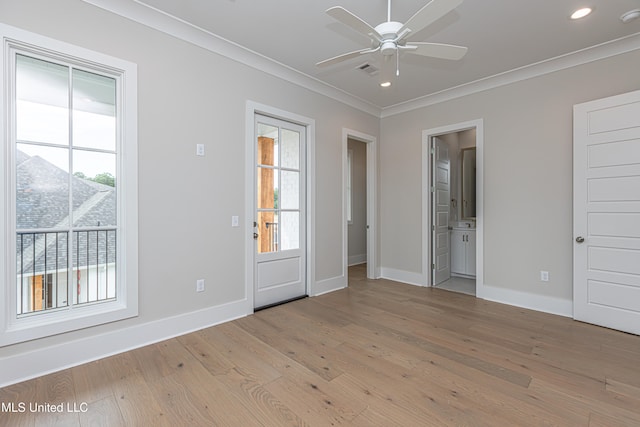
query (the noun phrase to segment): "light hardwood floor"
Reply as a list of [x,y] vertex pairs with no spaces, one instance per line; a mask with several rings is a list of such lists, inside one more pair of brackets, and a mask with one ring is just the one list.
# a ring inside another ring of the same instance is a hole
[[[427,426],[456,425],[483,426],[640,426],[640,337],[577,322],[569,319],[485,301],[463,294],[400,284],[384,280],[368,281],[362,265],[350,269],[350,288],[268,309],[242,319],[1,389],[0,402],[27,405],[25,413],[0,412],[0,426],[60,425],[65,426],[216,426]],[[76,405],[79,412],[29,413],[30,403],[62,403]]]

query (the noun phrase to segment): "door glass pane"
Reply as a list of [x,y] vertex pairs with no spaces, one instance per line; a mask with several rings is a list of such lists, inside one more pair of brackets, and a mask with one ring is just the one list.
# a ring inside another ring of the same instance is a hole
[[69,182],[68,149],[64,148],[50,147],[18,143],[16,155],[16,228],[21,229],[35,229],[57,227],[64,227],[69,225]]
[[262,211],[258,213],[258,224],[256,232],[258,233],[257,243],[258,253],[276,252],[278,249],[278,216],[276,211]]
[[299,212],[282,212],[281,217],[282,221],[281,226],[281,240],[282,250],[298,249],[300,245],[299,238],[300,229],[299,218],[300,216]]
[[257,163],[261,165],[278,166],[278,128],[273,126],[258,123],[257,152]]
[[72,186],[73,220],[74,226],[116,226],[116,154],[79,150],[73,150],[73,173]]
[[79,147],[95,148],[105,150],[115,151],[116,147],[116,79],[74,69],[73,74],[73,146]]
[[282,177],[281,200],[281,209],[299,209],[299,192],[300,194],[299,172],[287,171],[283,170],[281,173]]
[[69,135],[69,98],[68,94],[69,80],[68,67],[21,55],[16,55],[16,137],[20,141],[40,142],[54,144],[68,145]]
[[296,169],[300,169],[300,136],[299,132],[293,131],[286,129],[282,129],[281,133],[282,135],[282,151],[281,160],[283,168]]
[[278,188],[278,170],[276,169],[261,167],[257,167],[257,205],[259,209],[278,209],[278,197],[279,193]]

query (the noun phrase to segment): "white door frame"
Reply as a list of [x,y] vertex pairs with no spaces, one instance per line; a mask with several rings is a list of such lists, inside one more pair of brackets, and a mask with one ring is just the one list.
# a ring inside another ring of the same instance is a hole
[[432,222],[430,182],[431,178],[430,151],[432,137],[473,129],[476,128],[476,297],[484,298],[483,227],[484,218],[483,207],[483,152],[484,140],[483,119],[478,119],[445,126],[423,130],[422,135],[422,251],[422,266],[424,286],[432,286],[431,261],[431,241],[432,237],[431,226]]
[[351,129],[343,128],[342,135],[342,158],[343,218],[343,240],[342,244],[343,256],[343,276],[345,280],[344,286],[348,286],[348,246],[347,193],[347,174],[348,168],[347,163],[348,139],[356,140],[366,144],[366,159],[367,223],[368,228],[367,235],[367,278],[374,279],[379,278],[380,274],[377,262],[376,247],[377,238],[376,211],[377,141],[375,137]]
[[255,115],[259,114],[302,125],[306,128],[306,207],[306,263],[305,267],[307,295],[314,295],[315,277],[315,249],[313,245],[315,241],[315,166],[313,160],[315,156],[315,120],[310,118],[252,101],[247,101],[245,113],[245,220],[241,222],[244,226],[245,232],[245,291],[246,313],[252,313],[254,309],[255,252],[253,234],[254,230],[253,223],[254,214],[256,210],[254,193],[255,177],[255,161],[254,156],[255,134]]

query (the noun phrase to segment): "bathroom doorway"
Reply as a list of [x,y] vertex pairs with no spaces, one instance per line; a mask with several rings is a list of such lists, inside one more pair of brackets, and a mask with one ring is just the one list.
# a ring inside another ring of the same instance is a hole
[[426,285],[478,296],[482,294],[482,151],[483,145],[482,120],[423,131],[423,185],[426,189],[423,193],[423,254],[423,269]]

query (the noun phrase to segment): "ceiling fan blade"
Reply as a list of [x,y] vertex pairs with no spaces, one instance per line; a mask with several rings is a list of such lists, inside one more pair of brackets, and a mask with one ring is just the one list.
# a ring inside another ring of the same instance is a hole
[[361,19],[359,17],[340,6],[336,6],[326,10],[326,13],[338,21],[348,26],[358,32],[369,37],[380,40],[382,36],[370,25]]
[[451,11],[461,4],[464,0],[432,0],[428,3],[411,17],[398,32],[399,35],[401,33],[406,29],[410,30],[411,34],[415,34]]
[[365,53],[370,53],[376,50],[368,49],[363,49],[343,54],[321,61],[316,64],[317,67],[323,67],[331,65],[353,58]]
[[467,47],[447,44],[420,42],[412,42],[412,43],[399,47],[409,53],[449,60],[459,60],[467,53],[468,49]]

